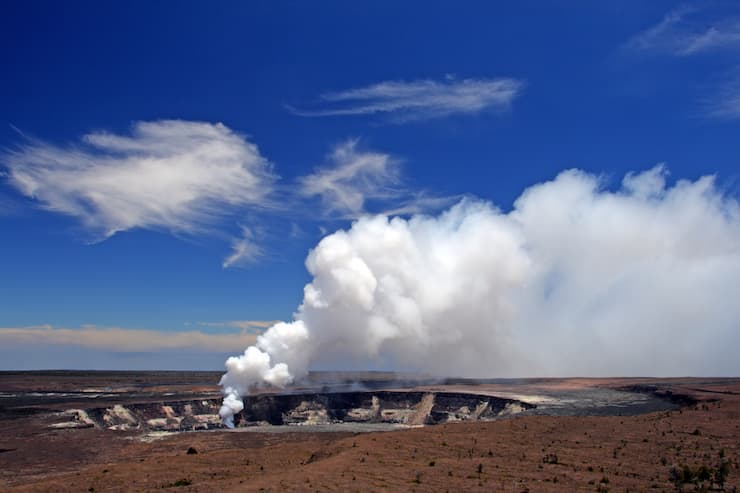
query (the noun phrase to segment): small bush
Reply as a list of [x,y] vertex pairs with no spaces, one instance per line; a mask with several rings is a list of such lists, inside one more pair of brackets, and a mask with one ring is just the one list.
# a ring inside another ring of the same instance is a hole
[[724,489],[724,484],[730,471],[730,467],[729,462],[723,460],[720,465],[714,472],[714,480],[720,487],[720,488]]
[[184,478],[176,481],[165,486],[166,488],[177,487],[182,487],[191,485],[193,483],[188,479]]
[[697,470],[695,476],[696,474],[696,478],[700,481],[708,481],[711,479],[712,475],[711,470],[707,467],[705,465],[701,465]]
[[553,453],[551,453],[545,455],[542,460],[543,463],[554,464],[558,464],[559,460],[557,454]]

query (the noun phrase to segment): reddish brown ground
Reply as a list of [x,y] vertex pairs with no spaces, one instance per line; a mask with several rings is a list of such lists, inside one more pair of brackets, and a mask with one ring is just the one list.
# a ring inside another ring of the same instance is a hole
[[[452,424],[398,431],[362,434],[318,433],[261,434],[240,432],[182,433],[146,444],[129,434],[95,429],[50,430],[31,417],[0,421],[0,449],[9,451],[0,452],[0,491],[162,491],[334,491],[589,491],[676,491],[669,479],[670,468],[681,465],[716,467],[722,453],[731,466],[725,490],[740,487],[740,384],[737,380],[695,381],[685,379],[671,382],[673,392],[694,396],[700,403],[680,410],[629,417],[553,417],[531,416],[486,423]],[[636,380],[563,380],[544,383],[555,385],[633,385]],[[194,447],[198,454],[186,455],[187,447]],[[685,491],[693,491],[694,485],[685,485]]]

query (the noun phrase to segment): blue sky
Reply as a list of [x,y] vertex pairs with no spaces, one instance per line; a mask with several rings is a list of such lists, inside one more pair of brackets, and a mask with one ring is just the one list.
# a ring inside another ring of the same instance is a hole
[[[134,330],[145,340],[153,333],[230,334],[244,338],[263,327],[246,322],[289,319],[300,302],[309,278],[303,264],[306,254],[324,234],[346,226],[360,214],[394,211],[435,213],[465,196],[480,197],[507,211],[526,187],[551,179],[564,169],[577,168],[603,176],[605,187],[617,187],[625,174],[666,163],[671,181],[716,174],[718,187],[737,197],[740,112],[740,8],[735,2],[403,2],[65,2],[5,2],[0,22],[0,337],[6,337],[3,368],[73,366],[86,357],[90,367],[218,367],[228,344],[215,345],[203,359],[159,345],[118,348],[114,339],[87,345],[49,330],[77,330],[82,335],[112,328]],[[42,356],[29,356],[35,346],[46,346]]]

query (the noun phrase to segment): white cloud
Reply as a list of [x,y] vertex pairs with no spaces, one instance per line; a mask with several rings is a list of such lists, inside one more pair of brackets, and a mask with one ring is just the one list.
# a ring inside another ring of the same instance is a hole
[[222,263],[223,268],[236,267],[243,267],[252,263],[262,256],[264,252],[260,246],[255,243],[253,233],[249,228],[242,226],[242,237],[232,240],[232,252]]
[[358,140],[349,140],[336,146],[329,156],[330,165],[320,168],[313,173],[300,179],[300,193],[307,197],[319,196],[328,212],[355,217],[365,211],[365,204],[368,199],[395,199],[403,193],[397,187],[399,183],[399,161],[384,153],[358,150]]
[[388,114],[397,122],[446,116],[453,114],[468,114],[477,113],[489,108],[501,110],[509,108],[512,102],[520,93],[524,85],[522,81],[510,78],[484,79],[467,79],[459,80],[447,77],[442,81],[427,80],[409,81],[385,81],[364,87],[326,93],[320,96],[322,102],[318,109],[304,109],[288,108],[294,113],[301,116],[331,116]]
[[675,56],[686,56],[724,48],[740,48],[740,19],[711,13],[707,15],[698,9],[682,7],[669,12],[659,23],[632,37],[627,44],[628,48],[638,51],[669,54]]
[[211,225],[225,212],[247,206],[265,205],[275,179],[270,164],[245,137],[234,132],[222,124],[176,120],[135,122],[129,136],[96,131],[85,135],[80,144],[63,147],[32,139],[15,150],[7,152],[0,158],[9,170],[9,182],[25,195],[35,199],[46,209],[78,218],[87,230],[101,240],[118,232],[134,228],[158,229],[191,234],[201,231]]
[[359,139],[350,139],[336,146],[328,156],[329,164],[319,168],[312,174],[299,178],[299,193],[305,197],[320,197],[324,209],[319,215],[320,219],[334,217],[354,219],[370,212],[391,215],[421,214],[440,210],[459,200],[461,196],[435,196],[423,190],[408,190],[403,183],[400,166],[401,160],[386,153],[359,149]]

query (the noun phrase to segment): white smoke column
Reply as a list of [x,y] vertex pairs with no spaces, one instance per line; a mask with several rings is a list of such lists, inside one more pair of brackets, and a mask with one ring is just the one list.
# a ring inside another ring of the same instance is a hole
[[526,190],[515,204],[515,209],[509,216],[520,225],[534,267],[531,283],[519,294],[516,334],[535,364],[530,373],[546,375],[635,376],[735,375],[740,372],[740,361],[735,354],[740,344],[740,304],[736,302],[740,286],[740,208],[735,198],[724,196],[715,186],[713,177],[707,176],[694,181],[679,180],[670,189],[665,186],[666,169],[659,166],[638,175],[627,174],[618,192],[602,192],[598,178],[576,171],[562,172],[556,180]]
[[734,352],[739,346],[740,303],[735,302],[740,282],[740,209],[736,200],[723,196],[715,187],[711,176],[665,188],[665,170],[661,166],[637,175],[627,174],[619,191],[603,191],[598,178],[578,171],[564,171],[555,180],[529,188],[520,196],[511,212],[503,213],[484,201],[465,200],[438,217],[415,216],[407,220],[382,216],[360,218],[349,230],[327,235],[309,255],[306,264],[314,280],[304,288],[304,299],[292,323],[279,323],[268,330],[242,356],[229,358],[221,383],[225,397],[220,414],[228,426],[243,406],[240,398],[253,386],[266,383],[280,388],[305,375],[311,363],[333,360],[352,361],[357,366],[380,362],[390,368],[417,369],[431,374],[465,376],[736,374],[740,366]]

